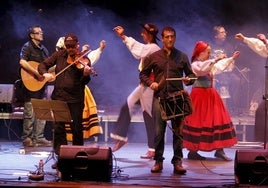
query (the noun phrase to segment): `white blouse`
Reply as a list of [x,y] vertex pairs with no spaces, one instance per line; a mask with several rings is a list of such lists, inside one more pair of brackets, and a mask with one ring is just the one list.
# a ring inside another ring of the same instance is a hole
[[263,57],[266,58],[268,57],[268,52],[267,47],[260,39],[256,38],[254,38],[244,37],[244,38],[243,42],[247,44],[249,47],[251,49],[258,54]]
[[234,62],[233,56],[228,58],[225,58],[220,60],[216,62],[216,60],[215,59],[211,59],[203,61],[194,61],[191,65],[193,71],[196,75],[197,76],[204,76],[208,74],[213,75],[221,73],[227,70],[231,71],[233,69],[235,60]]
[[160,48],[157,44],[153,43],[149,44],[144,44],[139,42],[133,38],[131,37],[125,37],[125,40],[122,42],[124,42],[131,53],[136,59],[140,59],[139,68],[140,72],[142,69],[143,65],[143,59],[147,56],[151,54],[156,51],[160,50]]

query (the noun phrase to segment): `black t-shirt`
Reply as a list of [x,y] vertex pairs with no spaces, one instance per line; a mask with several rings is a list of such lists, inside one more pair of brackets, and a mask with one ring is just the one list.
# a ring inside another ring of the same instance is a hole
[[[20,58],[25,60],[28,61],[34,61],[38,63],[40,63],[44,61],[49,55],[49,53],[47,49],[44,45],[41,44],[40,47],[36,46],[32,40],[31,40],[27,42],[26,42],[21,49],[20,56]],[[30,101],[31,98],[35,98],[40,99],[44,98],[45,94],[45,85],[43,88],[38,91],[34,91],[34,92],[29,90],[25,87],[23,87],[23,91],[24,99],[25,102]]]

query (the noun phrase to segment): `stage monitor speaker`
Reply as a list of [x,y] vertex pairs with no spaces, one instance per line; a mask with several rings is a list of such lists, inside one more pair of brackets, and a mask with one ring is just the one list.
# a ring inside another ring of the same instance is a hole
[[14,85],[12,84],[0,84],[0,113],[11,113],[12,111],[13,94],[14,92]]
[[242,149],[236,151],[235,158],[234,170],[235,174],[235,180],[236,184],[240,184],[259,185],[268,185],[268,150],[262,149]]
[[112,169],[113,165],[111,148],[107,147],[91,146],[75,146],[61,145],[60,152],[58,160],[58,169],[61,173],[61,180],[66,181],[78,180],[83,181],[94,181],[109,182],[111,179]]

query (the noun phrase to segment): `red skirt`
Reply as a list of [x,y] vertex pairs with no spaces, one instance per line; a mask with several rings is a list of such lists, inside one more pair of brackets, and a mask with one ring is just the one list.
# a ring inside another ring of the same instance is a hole
[[230,117],[226,108],[222,100],[217,92],[214,88],[193,88],[190,96],[192,100],[194,110],[192,114],[186,117],[183,129],[183,146],[188,149],[194,151],[211,151],[217,149],[223,148],[230,147],[237,143],[237,139],[234,127]]

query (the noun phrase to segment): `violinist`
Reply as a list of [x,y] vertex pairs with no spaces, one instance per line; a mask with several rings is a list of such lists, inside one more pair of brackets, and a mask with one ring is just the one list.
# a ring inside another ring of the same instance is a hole
[[[90,64],[90,60],[86,57],[86,53],[80,54],[79,51],[79,42],[77,36],[71,33],[65,36],[64,43],[66,47],[55,52],[38,66],[38,70],[40,74],[44,76],[46,80],[50,80],[54,78],[52,74],[48,73],[48,69],[56,64],[55,73],[56,73],[54,89],[51,96],[51,100],[58,100],[65,101],[69,108],[71,116],[72,122],[70,126],[72,133],[72,145],[84,145],[83,135],[82,116],[84,105],[84,92],[85,86],[90,80],[91,69]],[[64,122],[56,122],[54,128],[54,140],[53,147],[57,155],[59,155],[60,145],[67,145],[66,131]]]

